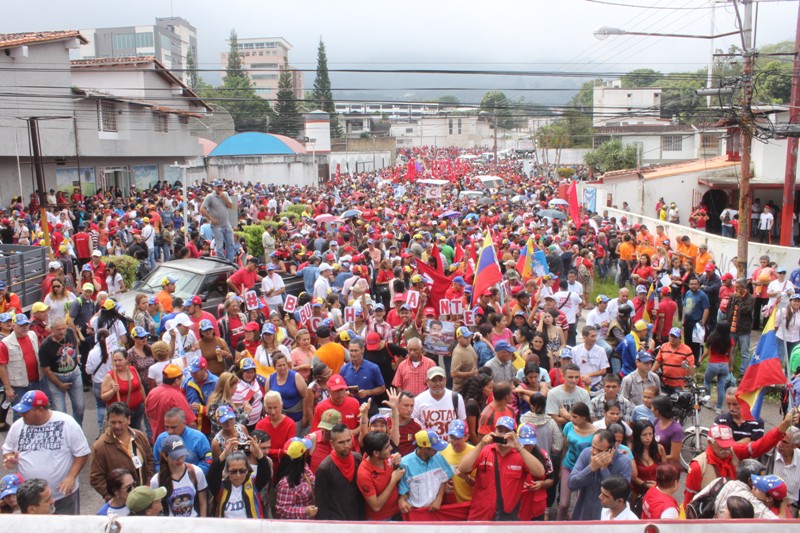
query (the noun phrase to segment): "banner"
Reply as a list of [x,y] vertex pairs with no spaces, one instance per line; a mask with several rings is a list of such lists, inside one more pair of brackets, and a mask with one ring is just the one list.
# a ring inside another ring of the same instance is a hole
[[428,319],[426,325],[426,334],[424,340],[424,348],[426,353],[433,354],[439,356],[448,356],[455,341],[455,324],[452,322],[445,322],[432,319]]
[[596,206],[597,190],[593,188],[586,187],[584,190],[584,202],[583,202],[587,209],[593,212],[596,212]]

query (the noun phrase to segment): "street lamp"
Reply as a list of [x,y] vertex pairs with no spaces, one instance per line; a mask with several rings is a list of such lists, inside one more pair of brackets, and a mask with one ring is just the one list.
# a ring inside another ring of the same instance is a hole
[[659,33],[637,32],[632,32],[617,28],[606,26],[600,26],[594,32],[594,36],[599,40],[603,40],[611,36],[644,36],[667,37],[683,38],[704,39],[713,39],[740,34],[740,31],[735,31],[714,35],[703,35],[681,34]]

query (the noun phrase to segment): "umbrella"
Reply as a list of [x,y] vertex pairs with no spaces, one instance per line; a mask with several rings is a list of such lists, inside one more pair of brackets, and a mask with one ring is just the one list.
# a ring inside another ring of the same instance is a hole
[[314,218],[315,222],[320,223],[327,223],[334,222],[340,220],[339,218],[331,214],[323,214]]
[[482,197],[476,202],[480,205],[487,205],[494,204],[495,202],[494,198],[488,197]]
[[449,210],[439,216],[439,218],[443,219],[447,218],[460,217],[461,213],[458,211],[453,210]]
[[515,191],[512,190],[507,188],[503,188],[498,190],[498,194],[511,196],[516,194]]
[[479,216],[475,213],[470,213],[466,215],[465,220],[478,220],[479,218]]
[[570,204],[566,201],[562,199],[557,198],[549,201],[549,205],[552,206],[565,205],[565,206]]
[[517,195],[511,198],[512,203],[513,202],[522,202],[528,200],[528,199],[526,196],[522,195]]
[[547,210],[542,210],[536,213],[538,216],[565,220],[567,219],[567,214],[557,210],[551,209],[545,209]]
[[350,209],[352,210],[348,210],[341,214],[341,218],[344,219],[351,218],[355,218],[361,216],[361,211],[360,211],[356,209]]

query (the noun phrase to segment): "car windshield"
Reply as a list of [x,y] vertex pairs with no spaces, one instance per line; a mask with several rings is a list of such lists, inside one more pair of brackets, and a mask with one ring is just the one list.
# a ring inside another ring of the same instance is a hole
[[168,274],[177,279],[176,286],[176,290],[172,297],[180,297],[184,300],[197,293],[197,291],[203,278],[202,275],[182,270],[176,269],[166,265],[161,265],[148,275],[136,289],[147,292],[156,293],[160,291],[162,286],[161,282]]

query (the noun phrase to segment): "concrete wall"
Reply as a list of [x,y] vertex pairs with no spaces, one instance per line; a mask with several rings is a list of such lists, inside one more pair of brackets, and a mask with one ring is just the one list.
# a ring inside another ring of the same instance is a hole
[[[242,157],[218,157],[210,158],[206,170],[208,180],[225,179],[243,182],[255,182],[269,184],[300,186],[314,186],[318,184],[315,174],[315,167],[312,160],[312,156],[310,154],[299,156],[264,156]],[[327,156],[317,156],[317,167],[327,162]],[[192,177],[202,172],[198,170],[193,170]]]
[[340,164],[340,172],[343,173],[348,170],[352,172],[359,172],[377,170],[394,166],[392,163],[394,156],[393,152],[387,151],[372,151],[366,152],[354,151],[348,152],[334,152],[329,155],[330,166],[329,169],[331,177],[336,174],[336,165]]
[[[632,88],[628,89],[598,86],[593,89],[593,125],[597,126],[610,120],[622,120],[634,124],[645,121],[644,117],[637,121],[636,114],[645,117],[659,117],[661,105],[661,88]],[[628,118],[624,115],[634,115]]]
[[[584,164],[584,160],[585,154],[591,150],[587,148],[569,148],[561,150],[560,160],[560,164],[565,166],[574,165],[580,165]],[[539,160],[541,164],[549,163],[550,164],[554,164],[557,156],[555,149],[539,149]]]

